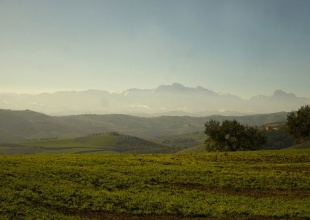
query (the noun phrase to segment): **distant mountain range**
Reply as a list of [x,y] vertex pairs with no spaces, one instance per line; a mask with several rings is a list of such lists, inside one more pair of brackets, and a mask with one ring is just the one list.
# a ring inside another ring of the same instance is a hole
[[296,110],[301,106],[310,103],[310,98],[296,97],[296,95],[279,90],[277,90],[270,96],[259,95],[248,99],[243,99],[235,95],[219,93],[214,92],[202,87],[190,88],[174,82],[172,85],[162,85],[154,89],[129,89],[120,93],[112,93],[102,90],[72,91],[63,91],[52,93],[44,93],[32,95],[26,94],[0,93],[0,109],[6,109],[21,110],[28,109],[51,115],[101,114],[128,114],[138,116],[159,116],[163,115],[170,116],[205,116],[218,114],[227,116],[230,115],[238,116],[242,115],[267,113]]

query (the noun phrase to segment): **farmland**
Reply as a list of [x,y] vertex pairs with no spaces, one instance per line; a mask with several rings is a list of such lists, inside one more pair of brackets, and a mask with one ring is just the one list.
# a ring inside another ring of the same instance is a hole
[[0,155],[0,219],[19,219],[23,218],[40,219],[176,219],[184,218],[193,219],[211,218],[228,219],[308,219],[310,215],[310,158],[308,149],[296,150],[220,153],[146,155],[128,154],[85,154],[75,155],[71,154],[45,155]]
[[92,135],[74,138],[56,139],[31,140],[24,142],[10,143],[4,144],[0,144],[0,154],[65,154],[80,153],[78,154],[87,153],[149,153],[166,152],[174,149],[169,149],[162,145],[136,137],[120,134],[115,135],[107,134],[103,134],[93,134]]

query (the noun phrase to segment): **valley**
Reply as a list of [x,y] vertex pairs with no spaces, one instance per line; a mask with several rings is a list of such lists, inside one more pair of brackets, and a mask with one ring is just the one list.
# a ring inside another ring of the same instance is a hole
[[[28,110],[18,111],[0,110],[0,167],[0,203],[0,219],[24,218],[49,219],[165,219],[169,220],[184,219],[274,219],[303,220],[310,216],[309,209],[309,148],[306,143],[290,148],[292,142],[285,134],[285,112],[243,116],[224,116],[216,115],[204,117],[174,116],[144,117],[117,114],[109,115],[88,114],[65,116],[52,116]],[[207,152],[204,143],[207,138],[203,131],[205,121],[215,119],[220,121],[235,119],[244,124],[254,125],[266,131],[268,141],[261,151],[222,152]]]

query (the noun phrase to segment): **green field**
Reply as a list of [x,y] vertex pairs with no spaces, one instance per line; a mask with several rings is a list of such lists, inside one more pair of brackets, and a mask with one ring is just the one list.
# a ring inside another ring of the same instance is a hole
[[310,153],[308,149],[295,150],[220,153],[145,155],[123,154],[37,155],[0,155],[0,219],[178,219],[182,218],[193,219],[310,219]]
[[195,146],[200,145],[205,141],[206,135],[200,132],[186,134],[169,136],[154,138],[148,140],[123,134],[114,135],[108,134],[98,134],[81,137],[60,139],[42,138],[42,140],[32,140],[12,143],[0,144],[0,154],[65,154],[72,153],[76,154],[85,153],[144,153],[142,154],[151,153],[175,153],[185,149],[191,148]]
[[23,142],[3,144],[0,145],[0,154],[49,154],[88,153],[160,153],[166,153],[173,150],[173,148],[166,148],[166,146],[132,136],[124,135],[94,134],[89,136],[73,138],[61,139],[52,139],[34,140]]
[[206,144],[202,144],[186,149],[182,150],[176,153],[184,154],[199,153],[206,153],[207,151],[205,145]]

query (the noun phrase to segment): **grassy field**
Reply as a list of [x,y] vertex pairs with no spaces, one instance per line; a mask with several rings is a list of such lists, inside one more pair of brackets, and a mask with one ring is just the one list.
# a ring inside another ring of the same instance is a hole
[[205,144],[201,144],[190,148],[185,149],[178,152],[176,153],[185,154],[200,153],[207,153],[206,146],[205,148]]
[[310,219],[310,150],[298,150],[267,151],[247,152],[187,154],[143,155],[113,154],[53,155],[0,155],[0,219],[181,219]]
[[207,136],[203,133],[205,132],[193,132],[195,133],[191,133],[176,135],[169,136],[165,136],[149,139],[152,141],[156,143],[160,144],[173,148],[177,149],[177,151],[181,151],[181,150],[190,148],[195,146],[200,145],[204,143]]
[[166,153],[170,151],[168,150],[173,150],[173,148],[166,149],[166,147],[162,145],[136,137],[125,135],[119,135],[99,134],[95,135],[73,138],[61,139],[52,139],[34,140],[16,143],[0,144],[0,154],[49,154],[86,153],[159,153],[157,152]]

